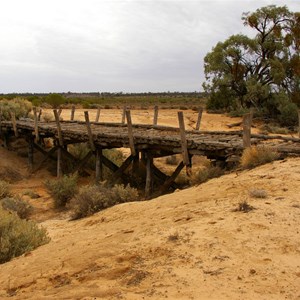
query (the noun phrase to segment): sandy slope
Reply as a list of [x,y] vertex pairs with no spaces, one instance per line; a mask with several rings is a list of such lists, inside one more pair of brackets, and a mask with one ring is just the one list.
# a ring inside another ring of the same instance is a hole
[[[30,177],[26,169],[26,159],[18,157],[15,153],[0,149],[0,171],[14,168],[24,178],[14,184],[13,188],[16,193],[22,193],[27,189],[33,190],[42,196],[38,199],[30,200],[35,209],[34,218],[47,228],[52,239],[50,243],[0,266],[0,299],[195,299],[300,299],[300,202],[299,198],[300,186],[300,158],[279,161],[253,170],[230,174],[214,180],[200,186],[177,192],[150,201],[122,204],[106,210],[86,219],[75,221],[69,221],[66,215],[53,211],[51,199],[45,190],[43,183],[50,175],[45,169]],[[237,121],[223,116],[203,114],[202,129],[226,129],[225,125]],[[176,123],[176,111],[161,110],[158,123],[167,125]],[[247,213],[233,211],[242,200],[246,200],[257,209]],[[265,199],[257,199],[249,197],[249,189],[266,189],[269,196]],[[147,115],[139,115],[140,111],[132,118],[138,122],[152,121],[151,111]],[[187,123],[193,126],[197,116],[195,112],[185,111]],[[66,120],[69,112],[63,111]],[[120,115],[120,111],[116,111],[116,117]]]
[[[89,218],[77,221],[55,218],[42,223],[49,231],[52,241],[27,255],[0,266],[0,299],[195,299],[300,299],[300,202],[299,197],[300,159],[298,158],[262,166],[252,171],[230,174],[202,185],[149,201],[119,205],[101,212]],[[241,200],[246,200],[257,209],[247,213],[236,212],[232,211]],[[253,188],[265,189],[268,193],[267,199],[257,199],[249,197],[249,191]]]

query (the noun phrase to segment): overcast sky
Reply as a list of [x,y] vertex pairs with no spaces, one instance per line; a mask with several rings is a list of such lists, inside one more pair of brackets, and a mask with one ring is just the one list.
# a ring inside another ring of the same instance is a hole
[[183,0],[116,0],[2,0],[1,5],[0,32],[0,93],[21,92],[98,92],[119,92],[192,91],[200,91],[204,79],[203,68],[203,58],[218,41],[224,41],[229,35],[247,32],[241,21],[242,12],[251,11],[270,4],[285,5],[292,11],[300,11],[300,0],[199,0],[195,1]]

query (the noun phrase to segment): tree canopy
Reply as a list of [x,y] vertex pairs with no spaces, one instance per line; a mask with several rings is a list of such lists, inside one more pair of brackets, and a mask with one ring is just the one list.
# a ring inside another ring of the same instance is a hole
[[241,34],[231,36],[223,42],[219,42],[204,58],[204,68],[206,81],[203,85],[204,89],[210,96],[207,107],[212,108],[234,109],[238,107],[247,108],[254,107],[264,110],[273,115],[278,115],[288,107],[291,109],[300,104],[300,59],[299,55],[300,41],[300,12],[290,12],[286,6],[278,7],[272,5],[258,9],[254,12],[247,12],[242,15],[242,20],[245,26],[250,27],[255,33],[252,38]]

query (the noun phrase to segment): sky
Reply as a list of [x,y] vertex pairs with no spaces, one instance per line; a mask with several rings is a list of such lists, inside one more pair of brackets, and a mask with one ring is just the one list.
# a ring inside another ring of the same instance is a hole
[[300,0],[137,0],[8,0],[1,0],[0,34],[0,93],[92,92],[156,92],[179,91],[186,92],[201,91],[204,79],[203,60],[205,56],[219,41],[223,41],[232,34],[249,33],[249,29],[244,27],[241,18],[243,12],[252,11],[267,5],[286,5],[292,12],[300,11]]

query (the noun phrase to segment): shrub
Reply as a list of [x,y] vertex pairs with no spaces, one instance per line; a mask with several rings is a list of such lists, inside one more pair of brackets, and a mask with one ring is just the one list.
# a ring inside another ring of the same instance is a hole
[[262,146],[264,147],[259,147],[253,146],[255,147],[250,147],[245,149],[243,152],[241,159],[241,166],[244,168],[251,168],[264,164],[271,162],[277,159],[278,159],[279,155],[277,152],[272,149],[268,147]]
[[209,180],[210,179],[222,176],[224,174],[224,170],[217,166],[208,166],[210,167],[206,167],[200,170],[194,175],[192,176],[191,181],[194,184],[200,184],[205,182]]
[[29,215],[32,210],[32,206],[28,203],[24,201],[19,198],[13,197],[15,198],[9,197],[7,197],[0,200],[0,203],[3,209],[7,211],[14,212],[22,219],[27,219]]
[[44,112],[43,114],[42,112],[42,121],[46,122],[50,122],[54,120],[54,115],[48,112]]
[[5,263],[13,258],[21,255],[36,248],[41,245],[48,243],[50,240],[46,231],[44,228],[39,228],[36,223],[20,219],[16,214],[7,212],[0,207],[0,263]]
[[104,209],[115,205],[119,203],[134,201],[138,200],[138,194],[137,190],[129,186],[115,185],[114,187],[110,188],[102,184],[98,186],[86,186],[81,188],[78,195],[77,195],[71,200],[70,205],[73,211],[72,219],[77,219],[89,216],[99,211]]
[[168,156],[165,161],[167,163],[165,164],[172,165],[177,165],[178,163],[178,159],[176,155],[171,155],[173,156]]
[[65,103],[65,99],[62,95],[54,93],[52,94],[50,94],[46,97],[45,101],[53,107],[51,108],[57,108],[63,104]]
[[254,198],[267,198],[267,192],[265,190],[261,189],[252,189],[249,191],[249,195]]
[[0,199],[10,196],[11,192],[10,191],[10,187],[9,183],[3,180],[0,180]]
[[246,213],[250,211],[255,209],[254,207],[247,203],[249,202],[246,201],[242,201],[237,205],[239,206],[235,209],[233,210],[237,212],[242,212]]
[[67,202],[68,202],[73,198],[77,191],[78,190],[77,185],[78,177],[76,173],[75,175],[71,175],[69,176],[65,175],[61,178],[58,179],[48,180],[45,183],[46,187],[53,198],[54,200],[54,204],[55,208],[61,208],[66,206]]
[[1,100],[0,103],[0,109],[2,112],[2,118],[6,120],[11,120],[11,113],[14,112],[17,119],[18,119],[22,117],[27,118],[29,115],[29,113],[32,109],[32,103],[27,100],[20,98],[15,98],[11,100]]

